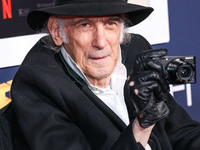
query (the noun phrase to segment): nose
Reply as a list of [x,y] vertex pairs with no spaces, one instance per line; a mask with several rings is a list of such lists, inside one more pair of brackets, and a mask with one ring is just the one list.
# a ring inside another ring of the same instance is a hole
[[107,44],[106,35],[106,30],[105,30],[103,25],[98,25],[94,31],[93,36],[93,44],[92,42],[93,46],[94,47],[95,47],[100,50],[104,48]]

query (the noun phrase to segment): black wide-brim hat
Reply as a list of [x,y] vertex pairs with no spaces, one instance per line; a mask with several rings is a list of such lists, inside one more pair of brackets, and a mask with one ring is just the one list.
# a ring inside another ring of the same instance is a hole
[[28,15],[27,18],[27,22],[30,27],[34,30],[37,31],[43,28],[51,15],[78,16],[103,16],[112,15],[125,14],[126,18],[130,21],[127,26],[133,26],[139,23],[145,19],[150,15],[153,10],[153,8],[127,3],[127,0],[55,0],[54,5],[50,7],[43,8],[31,11]]

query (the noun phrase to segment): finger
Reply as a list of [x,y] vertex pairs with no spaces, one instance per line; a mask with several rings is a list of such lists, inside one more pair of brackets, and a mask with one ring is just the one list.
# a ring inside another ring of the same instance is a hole
[[162,87],[162,89],[164,92],[168,92],[169,90],[169,86],[167,82],[168,81],[163,78],[162,77],[160,74],[154,71],[149,71],[147,72],[148,71],[144,72],[137,76],[135,78],[131,76],[130,79],[130,81],[134,81],[134,84],[135,88],[139,88],[144,86],[148,86],[154,84],[155,82],[159,83],[160,87]]
[[164,101],[165,99],[163,95],[163,91],[159,84],[157,83],[152,84],[151,86],[148,87],[151,88],[151,89],[153,92],[155,99],[157,102]]
[[130,79],[130,75],[128,75],[127,80],[128,82]]
[[138,89],[135,89],[134,91],[135,95],[138,95],[139,93]]
[[135,77],[136,78],[132,77],[131,77],[129,81],[129,85],[130,87],[134,87],[134,89],[138,89],[138,88],[150,85],[154,82],[155,82],[157,81],[149,80],[147,79],[149,78],[145,77],[149,75],[145,74],[144,75],[140,75]]
[[129,86],[134,86],[135,83],[132,81],[130,81],[129,84]]
[[139,89],[138,88],[138,93],[139,97],[143,99],[143,100],[150,96],[150,93],[153,93],[156,101],[158,102],[163,101],[165,101],[166,98],[165,97],[163,94],[163,91],[160,85],[156,82],[153,83],[153,84],[143,87]]
[[140,53],[138,53],[138,55],[136,57],[136,61],[140,61],[146,59],[159,58],[164,56],[167,55],[168,51],[167,49],[153,49],[145,51],[144,51]]
[[142,102],[142,103],[146,103],[150,100],[148,99],[151,99],[153,93],[155,101],[160,102],[160,101],[164,101],[165,100],[163,96],[163,92],[159,84],[155,82],[152,84],[144,87],[140,87],[139,89],[134,89],[135,95],[137,95],[139,97]]
[[150,97],[151,97],[153,92],[155,89],[153,85],[154,84],[156,83],[154,83],[149,85],[144,86],[140,86],[136,87],[134,85],[133,89],[131,86],[131,91],[133,91],[135,95],[136,95],[141,99],[145,101],[149,101]]
[[146,75],[145,77],[146,81],[152,81],[152,80],[157,82],[158,84],[159,82],[159,86],[162,88],[163,92],[169,92],[169,88],[168,81],[161,76],[161,75],[156,72],[152,72],[152,73]]
[[157,71],[160,75],[166,79],[168,75],[166,70],[165,70],[163,66],[159,61],[153,60],[146,60],[142,62],[141,61],[138,65],[137,63],[137,66],[134,68],[138,70],[135,71],[140,72],[150,70],[152,70]]

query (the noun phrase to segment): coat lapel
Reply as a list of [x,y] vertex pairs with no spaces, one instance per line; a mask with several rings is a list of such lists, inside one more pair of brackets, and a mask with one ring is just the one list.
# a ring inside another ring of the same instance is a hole
[[120,131],[123,131],[126,127],[126,125],[113,111],[101,100],[88,88],[86,84],[81,77],[78,76],[69,66],[64,59],[60,51],[58,54],[57,52],[57,58],[59,63],[66,73],[72,80],[84,93],[103,113],[117,126]]

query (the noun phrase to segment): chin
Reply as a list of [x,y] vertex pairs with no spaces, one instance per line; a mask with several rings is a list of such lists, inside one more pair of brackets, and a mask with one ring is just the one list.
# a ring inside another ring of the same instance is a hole
[[108,71],[102,70],[103,71],[98,70],[98,72],[94,73],[94,77],[97,79],[105,79],[111,76],[112,71]]

